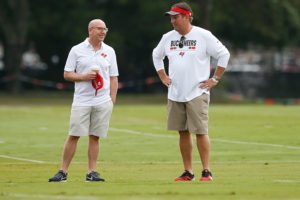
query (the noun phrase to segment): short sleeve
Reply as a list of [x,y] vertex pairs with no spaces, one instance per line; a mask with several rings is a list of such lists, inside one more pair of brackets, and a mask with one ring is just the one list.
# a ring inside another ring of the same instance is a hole
[[117,76],[119,75],[117,61],[116,57],[116,53],[115,53],[114,49],[111,49],[111,53],[110,64],[110,68],[109,75],[112,76]]
[[75,53],[74,48],[73,47],[70,51],[68,56],[66,62],[65,66],[64,71],[69,71],[69,72],[77,70],[76,69],[76,57],[77,57]]

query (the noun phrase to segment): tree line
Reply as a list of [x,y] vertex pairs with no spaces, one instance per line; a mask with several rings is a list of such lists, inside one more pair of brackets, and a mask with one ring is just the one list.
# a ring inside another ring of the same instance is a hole
[[[66,58],[71,47],[84,40],[87,35],[87,24],[91,19],[100,18],[106,22],[109,31],[105,42],[114,47],[117,54],[121,81],[134,80],[150,76],[155,74],[151,59],[152,50],[158,43],[163,33],[172,29],[169,18],[163,15],[176,0],[141,0],[66,0],[62,1],[56,0],[1,0],[0,5],[0,41],[4,46],[5,55],[4,59],[6,76],[11,77],[11,83],[6,90],[16,93],[20,91],[20,68],[21,56],[30,43],[34,43],[39,54],[46,63],[51,63],[51,58],[54,54],[60,58],[57,65],[52,67],[47,77],[51,80],[62,80],[62,74]],[[194,14],[193,24],[210,30],[226,44],[233,48],[245,47],[250,44],[261,45],[274,48],[282,48],[286,46],[300,46],[300,0],[191,0],[187,2],[192,6]]]

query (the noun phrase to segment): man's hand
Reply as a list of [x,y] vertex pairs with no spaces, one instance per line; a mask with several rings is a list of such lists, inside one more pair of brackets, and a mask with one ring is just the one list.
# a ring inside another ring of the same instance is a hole
[[170,76],[165,75],[167,76],[165,76],[162,78],[161,79],[162,83],[166,86],[169,87],[170,86],[172,81],[171,80],[169,77]]
[[65,71],[64,74],[64,78],[69,81],[79,82],[80,81],[84,81],[95,80],[96,78],[96,72],[91,71],[87,73],[83,74],[78,74],[75,72],[69,72]]
[[117,103],[116,102],[117,93],[118,89],[118,77],[116,76],[111,76],[110,79],[110,94],[113,104]]
[[164,85],[168,87],[170,86],[172,82],[168,75],[166,73],[164,69],[157,71],[158,74],[160,79]]
[[91,71],[87,73],[82,75],[82,79],[87,81],[88,80],[95,80],[96,78],[96,72]]
[[218,84],[218,81],[212,78],[209,79],[205,81],[201,82],[199,87],[202,89],[206,89],[209,90]]

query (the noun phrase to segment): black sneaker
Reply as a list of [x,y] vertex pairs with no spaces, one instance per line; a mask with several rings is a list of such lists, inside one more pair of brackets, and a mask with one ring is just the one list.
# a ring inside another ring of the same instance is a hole
[[67,180],[67,172],[66,174],[63,170],[59,170],[53,177],[49,179],[49,182],[66,182]]
[[99,173],[95,171],[93,171],[89,173],[86,175],[86,181],[91,182],[97,182],[102,181],[102,182],[106,181],[102,178],[101,178]]
[[201,175],[200,181],[212,181],[213,179],[212,174],[208,169],[204,169],[202,172],[202,177]]
[[194,174],[191,174],[189,171],[185,170],[182,175],[176,178],[175,177],[175,181],[179,181],[177,182],[182,181],[192,181],[196,178],[194,178]]

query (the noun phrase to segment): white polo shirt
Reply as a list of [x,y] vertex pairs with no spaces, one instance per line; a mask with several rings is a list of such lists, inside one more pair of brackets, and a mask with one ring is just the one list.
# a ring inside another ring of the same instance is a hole
[[79,44],[75,46],[73,46],[69,53],[64,70],[68,72],[75,72],[79,74],[86,73],[90,71],[90,67],[96,65],[100,67],[99,74],[103,77],[104,81],[104,86],[98,92],[97,96],[95,96],[95,90],[92,86],[91,81],[83,81],[75,82],[75,89],[73,101],[73,106],[94,106],[99,105],[108,101],[111,99],[110,94],[110,76],[118,76],[118,69],[115,52],[113,48],[109,46],[102,42],[101,49],[94,52],[93,46],[88,42],[88,38],[86,40]]
[[229,60],[230,55],[226,47],[210,32],[199,27],[193,26],[191,30],[185,37],[182,48],[179,47],[181,36],[177,31],[173,30],[163,35],[163,36],[157,47],[153,51],[153,62],[157,71],[164,69],[163,59],[167,56],[169,61],[169,76],[172,82],[168,89],[168,99],[179,102],[187,102],[199,96],[203,93],[209,93],[208,90],[199,88],[200,82],[208,79],[210,75],[210,62],[211,56],[218,60],[218,66],[226,68]]

